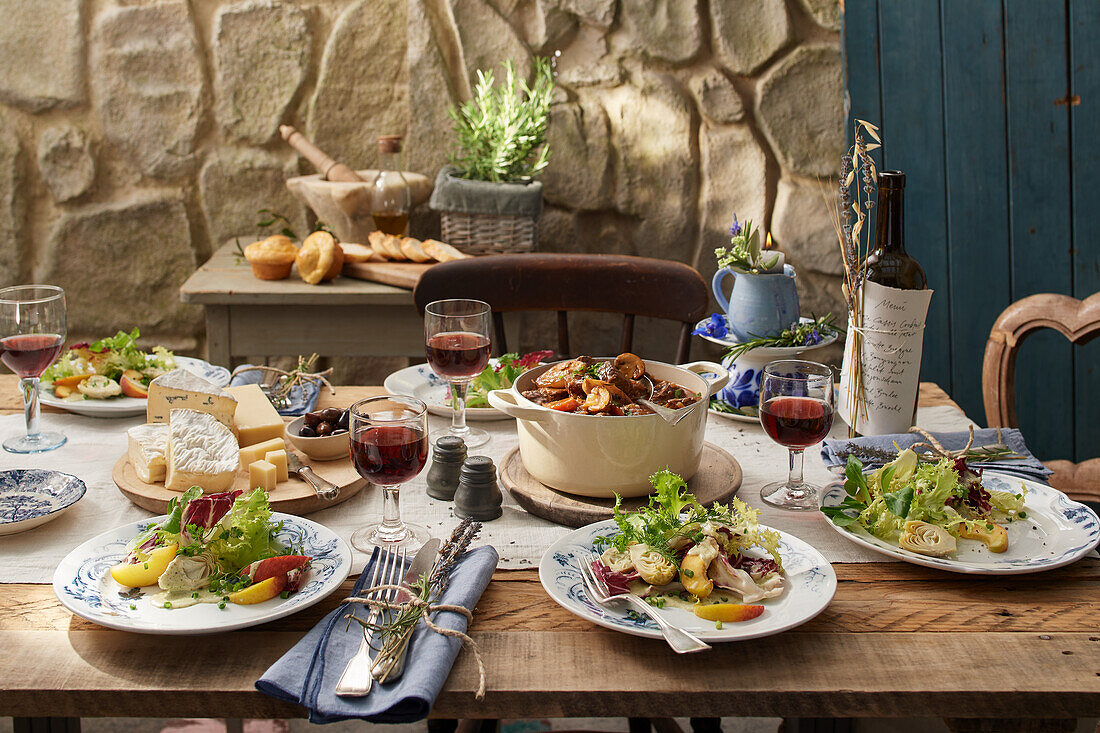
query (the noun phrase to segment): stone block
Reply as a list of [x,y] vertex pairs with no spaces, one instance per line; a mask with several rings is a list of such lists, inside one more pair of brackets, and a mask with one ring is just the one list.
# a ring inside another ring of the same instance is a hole
[[91,36],[91,79],[96,109],[108,141],[119,150],[122,156],[143,173],[154,178],[174,178],[190,172],[194,165],[194,153],[204,107],[204,79],[193,24],[187,4],[183,2],[167,2],[159,5],[109,8],[101,12],[95,20]]
[[[417,113],[409,115],[405,164],[409,170],[433,177],[448,160],[448,154],[454,147],[453,127],[447,113],[454,100],[461,97],[451,76],[442,52],[433,37],[432,28],[426,9],[426,0],[408,0],[407,53],[409,107]],[[464,71],[459,70],[458,74],[465,83]]]
[[377,137],[389,134],[404,134],[409,119],[408,80],[406,61],[407,0],[360,0],[348,7],[337,20],[324,49],[317,86],[309,106],[307,134],[313,141],[335,159],[355,169],[378,167]]
[[218,121],[228,137],[257,145],[266,143],[275,138],[277,130],[308,71],[312,41],[305,14],[295,6],[272,0],[250,0],[220,8],[214,18],[213,49],[215,108]]
[[619,84],[622,78],[622,70],[618,58],[608,52],[608,44],[603,31],[597,27],[582,25],[570,45],[562,51],[556,65],[557,79],[560,83],[573,87],[578,87],[602,84]]
[[561,6],[578,17],[583,23],[603,29],[608,29],[614,23],[617,0],[561,0]]
[[826,176],[839,174],[840,157],[845,149],[842,70],[840,48],[832,44],[816,44],[797,48],[761,80],[757,90],[757,119],[784,168],[808,176]]
[[[524,37],[532,50],[549,54],[553,53],[572,32],[577,24],[577,18],[562,8],[559,0],[533,0],[524,6],[523,11],[519,15],[519,21],[524,32]],[[501,10],[501,16],[507,15]]]
[[66,202],[79,197],[91,189],[95,176],[95,162],[91,152],[87,138],[82,130],[71,125],[64,124],[45,129],[39,138],[37,152],[38,166],[44,181],[57,202]]
[[743,101],[730,80],[717,69],[709,69],[691,79],[690,88],[703,115],[713,124],[726,124],[742,120],[744,116],[744,108]]
[[621,19],[624,32],[633,39],[640,51],[652,57],[676,63],[688,61],[699,51],[702,40],[702,27],[696,2],[687,0],[629,0],[622,5]]
[[551,152],[550,162],[542,177],[544,185],[544,197],[547,202],[575,209],[599,209],[610,205],[612,192],[610,132],[607,115],[602,106],[591,99],[585,98],[578,102],[552,105],[551,120],[548,131],[548,141]]
[[792,31],[784,0],[715,0],[710,3],[711,23],[715,51],[718,61],[736,75],[751,75],[757,71],[792,39]]
[[[836,234],[831,222],[821,188],[815,184],[801,184],[784,177],[779,181],[775,206],[772,218],[772,234],[778,244],[800,268],[830,275],[843,275],[843,265]],[[831,195],[836,189],[832,182],[826,184]]]
[[25,228],[27,209],[26,192],[27,188],[22,158],[22,147],[19,139],[10,127],[0,121],[0,288],[22,282]]
[[8,0],[3,4],[4,21],[0,26],[0,53],[5,61],[0,66],[0,101],[34,113],[51,109],[70,108],[84,104],[87,98],[84,81],[84,45],[83,22],[84,0]]
[[[212,243],[215,248],[238,236],[243,246],[256,240],[258,233],[257,223],[264,218],[258,211],[265,208],[289,218],[289,226],[302,240],[308,233],[305,208],[286,188],[285,180],[296,173],[292,164],[287,164],[271,153],[252,149],[241,150],[221,149],[208,159],[200,172],[199,181],[202,205]],[[283,226],[278,225],[271,227],[271,233],[277,233]]]
[[42,280],[66,289],[70,332],[84,335],[113,333],[120,328],[139,327],[144,335],[195,333],[200,321],[200,310],[194,306],[184,306],[180,301],[178,288],[197,266],[182,194],[178,191],[148,192],[125,201],[93,205],[63,213],[51,230]]
[[840,18],[840,0],[801,0],[802,7],[808,12],[818,25],[830,30],[839,31],[841,27]]
[[517,74],[525,78],[530,78],[532,67],[532,58],[525,45],[511,25],[490,5],[484,0],[449,0],[471,87],[476,83],[478,70],[493,72],[499,83],[503,73],[502,64],[509,59],[514,64]]

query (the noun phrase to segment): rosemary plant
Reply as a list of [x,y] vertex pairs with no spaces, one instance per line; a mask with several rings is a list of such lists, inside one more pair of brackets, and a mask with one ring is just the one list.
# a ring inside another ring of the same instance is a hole
[[811,346],[821,343],[824,339],[838,331],[835,322],[835,316],[831,313],[824,316],[815,318],[807,323],[797,322],[786,329],[777,337],[772,338],[756,337],[731,347],[726,356],[735,360],[745,353],[754,349],[764,347],[782,347]]
[[535,59],[535,79],[532,86],[517,76],[510,60],[504,63],[505,76],[501,87],[496,87],[493,73],[477,70],[478,80],[473,99],[450,111],[459,150],[451,155],[451,162],[459,168],[458,176],[468,179],[495,182],[516,182],[529,180],[543,170],[549,162],[550,147],[546,142],[550,105],[554,84],[552,64],[549,59],[540,57]]

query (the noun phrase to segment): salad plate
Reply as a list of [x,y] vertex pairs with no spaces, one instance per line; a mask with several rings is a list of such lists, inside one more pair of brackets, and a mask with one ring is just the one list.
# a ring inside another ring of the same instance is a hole
[[[827,607],[836,591],[836,575],[828,561],[811,545],[786,532],[775,530],[779,536],[779,552],[782,558],[786,586],[781,595],[766,602],[765,612],[753,619],[725,624],[721,628],[683,608],[669,607],[654,610],[671,622],[708,642],[724,642],[746,640],[778,634],[809,621]],[[579,564],[586,555],[599,556],[601,551],[596,545],[596,539],[614,534],[619,528],[614,520],[607,520],[582,527],[561,538],[548,549],[540,560],[539,575],[543,587],[553,600],[570,612],[603,627],[641,637],[662,639],[661,631],[654,622],[641,616],[622,603],[602,607],[589,597],[581,578]]]
[[[834,530],[853,542],[883,555],[914,564],[960,573],[987,575],[1009,575],[1039,572],[1070,564],[1093,550],[1100,541],[1100,520],[1090,508],[1069,498],[1060,491],[1039,482],[987,470],[982,472],[981,481],[988,490],[1013,493],[1026,489],[1023,504],[1026,515],[1007,524],[1008,548],[1004,553],[993,553],[977,540],[960,540],[954,557],[934,557],[909,551],[871,534],[857,522],[843,527],[829,521]],[[823,493],[822,508],[839,507],[847,495],[842,486],[834,483]]]
[[77,477],[55,471],[36,469],[14,469],[0,472],[0,536],[23,532],[55,519],[76,504],[86,493],[86,485]]
[[188,635],[219,633],[247,627],[281,618],[313,605],[338,589],[351,570],[352,553],[346,542],[326,527],[294,515],[272,513],[271,521],[282,524],[275,539],[311,557],[309,575],[299,590],[288,598],[275,597],[252,605],[229,604],[224,609],[210,603],[202,603],[184,608],[168,609],[155,607],[150,596],[139,590],[129,590],[115,581],[109,571],[127,555],[127,544],[150,526],[162,521],[164,517],[138,521],[101,534],[75,548],[58,566],[53,577],[53,588],[60,602],[74,614],[105,627],[138,633]]
[[[127,396],[120,396],[107,399],[89,399],[77,401],[68,401],[56,397],[48,386],[42,385],[40,389],[40,404],[84,416],[109,418],[145,415],[147,408],[147,399]],[[230,380],[230,371],[223,367],[211,364],[204,360],[190,357],[174,356],[176,365],[205,379],[218,387],[226,387]]]

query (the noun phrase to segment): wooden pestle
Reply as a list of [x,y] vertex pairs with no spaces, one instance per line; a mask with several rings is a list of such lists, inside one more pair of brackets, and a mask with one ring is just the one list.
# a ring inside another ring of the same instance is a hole
[[356,172],[345,165],[337,162],[317,147],[301,133],[291,126],[283,125],[279,128],[282,138],[297,150],[321,172],[326,180],[344,182],[366,182]]

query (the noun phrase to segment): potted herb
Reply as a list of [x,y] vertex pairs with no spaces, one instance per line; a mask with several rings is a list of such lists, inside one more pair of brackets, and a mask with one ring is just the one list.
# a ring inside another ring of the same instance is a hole
[[440,170],[430,202],[431,208],[441,212],[442,238],[468,254],[490,254],[531,251],[535,246],[538,216],[542,206],[541,183],[533,179],[548,165],[550,151],[546,139],[551,99],[554,87],[552,66],[548,59],[536,58],[533,84],[518,78],[510,61],[504,64],[504,79],[498,87],[492,73],[479,70],[474,98],[450,111],[454,126],[457,148],[451,155],[451,164]]

